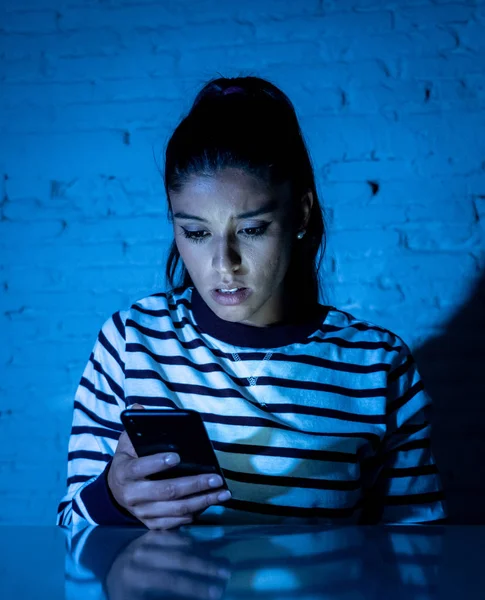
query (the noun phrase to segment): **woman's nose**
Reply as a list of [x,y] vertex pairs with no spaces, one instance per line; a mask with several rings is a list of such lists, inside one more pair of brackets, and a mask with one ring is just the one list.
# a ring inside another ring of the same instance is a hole
[[241,263],[241,257],[231,240],[226,238],[221,240],[215,244],[215,249],[213,257],[212,265],[214,269],[221,273],[228,272],[232,272],[238,269]]

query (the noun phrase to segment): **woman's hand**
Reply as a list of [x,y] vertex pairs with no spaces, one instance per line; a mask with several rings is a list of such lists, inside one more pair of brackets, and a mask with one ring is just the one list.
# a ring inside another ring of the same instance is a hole
[[180,457],[173,453],[162,453],[139,458],[126,432],[122,432],[108,474],[108,485],[116,501],[150,529],[169,529],[193,522],[194,517],[213,505],[222,503],[230,498],[230,492],[221,487],[223,482],[219,475],[204,475],[181,477],[162,480],[151,480],[146,477],[162,471],[168,470],[180,461]]

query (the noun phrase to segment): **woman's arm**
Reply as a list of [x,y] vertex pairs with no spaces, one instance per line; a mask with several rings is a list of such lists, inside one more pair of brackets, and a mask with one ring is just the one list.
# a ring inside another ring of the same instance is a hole
[[441,480],[431,449],[431,399],[425,390],[413,357],[408,347],[402,342],[403,347],[392,363],[388,375],[387,392],[387,430],[380,453],[373,462],[375,483],[366,496],[363,522],[400,523],[398,524],[439,522],[446,518],[447,513]]
[[125,407],[124,391],[125,349],[125,330],[123,314],[118,312],[105,322],[99,334],[75,395],[72,428],[69,442],[67,492],[59,504],[57,518],[57,525],[70,526],[81,524],[141,524],[117,504],[111,494],[107,485],[107,473],[120,435],[123,429],[120,419],[120,413]]

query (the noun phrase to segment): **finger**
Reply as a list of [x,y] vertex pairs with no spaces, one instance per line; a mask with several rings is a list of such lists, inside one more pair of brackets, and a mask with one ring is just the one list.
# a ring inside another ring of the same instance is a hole
[[145,407],[143,405],[136,403],[128,407],[131,409],[143,409],[144,411]]
[[135,481],[142,480],[151,475],[168,470],[180,462],[180,458],[178,454],[171,452],[167,453],[160,453],[144,457],[136,458],[131,463],[127,475],[128,479]]
[[[228,571],[219,567],[214,561],[208,561],[183,550],[164,549],[159,549],[149,546],[141,545],[133,554],[133,562],[141,567],[155,569],[179,570],[190,573],[203,575],[216,578],[228,579]],[[157,532],[163,535],[176,533],[175,532],[167,532]]]
[[191,516],[177,517],[159,517],[153,518],[143,519],[143,523],[151,530],[168,530],[176,528],[185,525],[191,524],[192,520]]
[[189,538],[186,534],[179,532],[173,532],[152,530],[144,534],[139,539],[140,543],[139,547],[141,548],[146,545],[150,546],[152,550],[156,548],[156,551],[174,548],[185,548],[190,546],[193,544],[193,540]]
[[206,510],[209,506],[220,504],[230,499],[220,497],[220,494],[228,491],[221,489],[215,492],[174,501],[153,502],[144,504],[137,505],[134,509],[135,514],[138,518],[143,520],[156,518],[161,515],[168,517],[177,517],[181,518],[189,516],[193,517],[196,512]]
[[220,476],[211,474],[212,475],[200,475],[174,478],[158,481],[147,481],[139,485],[133,495],[132,500],[133,504],[151,502],[176,500],[196,495],[215,489],[222,491],[223,480]]

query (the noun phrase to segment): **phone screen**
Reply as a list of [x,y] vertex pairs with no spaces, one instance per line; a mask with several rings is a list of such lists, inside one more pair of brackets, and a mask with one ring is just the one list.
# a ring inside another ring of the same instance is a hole
[[148,477],[152,479],[162,479],[186,476],[215,473],[224,478],[211,442],[199,413],[195,411],[140,409],[131,409],[123,411],[121,415],[122,422],[139,457],[165,452],[174,452],[180,455],[180,464]]

